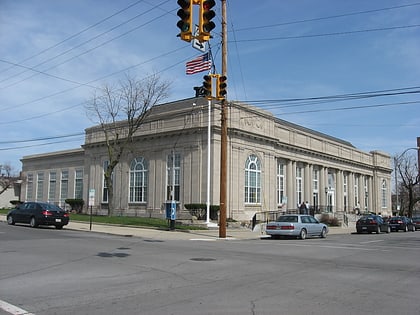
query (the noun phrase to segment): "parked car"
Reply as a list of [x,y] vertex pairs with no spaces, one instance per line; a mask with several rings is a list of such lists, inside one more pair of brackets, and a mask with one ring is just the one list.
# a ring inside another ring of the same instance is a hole
[[324,224],[319,222],[317,219],[310,215],[300,215],[291,214],[287,215],[282,215],[278,217],[276,221],[271,222],[267,223],[266,228],[266,234],[271,236],[273,238],[280,236],[292,236],[297,237],[301,239],[305,239],[306,237],[317,236],[323,238],[325,238],[328,232],[328,226]]
[[32,227],[36,227],[40,225],[54,225],[57,229],[61,229],[65,225],[69,224],[69,216],[68,212],[57,206],[53,204],[37,202],[26,202],[19,205],[14,209],[10,211],[7,215],[7,222],[9,225],[13,225],[16,223],[21,223],[28,224]]
[[365,232],[370,233],[374,232],[378,234],[382,232],[389,233],[391,232],[391,229],[389,223],[384,220],[381,216],[372,214],[368,214],[370,215],[365,215],[358,219],[356,223],[356,230],[358,234]]
[[415,231],[416,230],[420,229],[420,217],[413,217],[412,219],[414,227],[415,227]]
[[396,231],[397,233],[400,229],[401,230],[405,232],[412,231],[414,232],[416,230],[415,226],[413,222],[410,218],[403,216],[394,216],[389,219],[389,224],[391,228],[392,231]]

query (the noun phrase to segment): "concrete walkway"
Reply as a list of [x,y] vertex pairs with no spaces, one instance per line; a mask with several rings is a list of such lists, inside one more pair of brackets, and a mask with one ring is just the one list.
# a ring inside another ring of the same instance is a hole
[[[145,239],[164,240],[201,240],[205,241],[216,240],[235,240],[258,239],[269,237],[260,231],[252,231],[247,228],[228,228],[226,232],[226,238],[219,238],[219,229],[199,230],[191,230],[185,231],[177,230],[173,231],[149,228],[144,228],[129,226],[124,226],[100,224],[93,223],[91,228],[90,222],[70,221],[68,225],[64,226],[64,229],[119,235],[127,237],[140,237]],[[355,231],[355,227],[348,227],[344,228],[340,227],[330,227],[329,234],[350,234]],[[0,215],[0,221],[6,222],[6,215]]]

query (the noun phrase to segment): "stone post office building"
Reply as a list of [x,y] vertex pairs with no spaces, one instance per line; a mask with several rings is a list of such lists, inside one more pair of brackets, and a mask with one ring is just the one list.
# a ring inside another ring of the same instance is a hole
[[[276,118],[269,112],[239,102],[230,102],[228,109],[228,152],[227,217],[237,220],[249,220],[257,213],[268,211],[296,211],[298,204],[307,200],[315,211],[335,213],[349,213],[357,209],[391,215],[391,160],[388,154],[377,151],[365,152],[356,148],[349,142]],[[164,217],[164,202],[171,199],[170,194],[174,186],[174,197],[180,210],[189,203],[206,203],[207,198],[208,132],[208,111],[207,100],[200,98],[192,98],[155,106],[136,135],[133,142],[114,171],[113,177],[117,212],[122,215]],[[94,191],[94,213],[107,213],[108,192],[104,181],[103,172],[108,162],[104,136],[98,125],[85,130],[85,143],[78,149],[26,156],[21,159],[23,177],[21,201],[46,201],[65,207],[65,198],[83,198],[87,206],[90,190],[92,199]],[[210,182],[210,204],[219,205],[220,161],[220,106],[216,102],[211,109]]]

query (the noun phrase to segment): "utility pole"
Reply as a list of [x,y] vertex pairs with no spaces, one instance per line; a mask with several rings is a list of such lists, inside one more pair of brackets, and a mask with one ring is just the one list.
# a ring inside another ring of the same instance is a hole
[[[227,121],[228,112],[227,111],[227,103],[226,98],[221,100],[221,143],[220,188],[220,206],[219,229],[219,238],[226,238],[226,229],[227,207],[227,150],[228,146]],[[222,75],[227,77],[227,17],[226,0],[221,0],[222,8]]]

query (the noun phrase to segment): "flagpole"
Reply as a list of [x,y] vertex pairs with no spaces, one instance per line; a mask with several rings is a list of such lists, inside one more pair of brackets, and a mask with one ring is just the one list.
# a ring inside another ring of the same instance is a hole
[[207,203],[206,207],[207,213],[206,222],[207,226],[210,226],[210,189],[211,179],[210,181],[211,173],[211,168],[210,164],[211,158],[211,101],[209,98],[208,103],[208,129],[207,150]]

